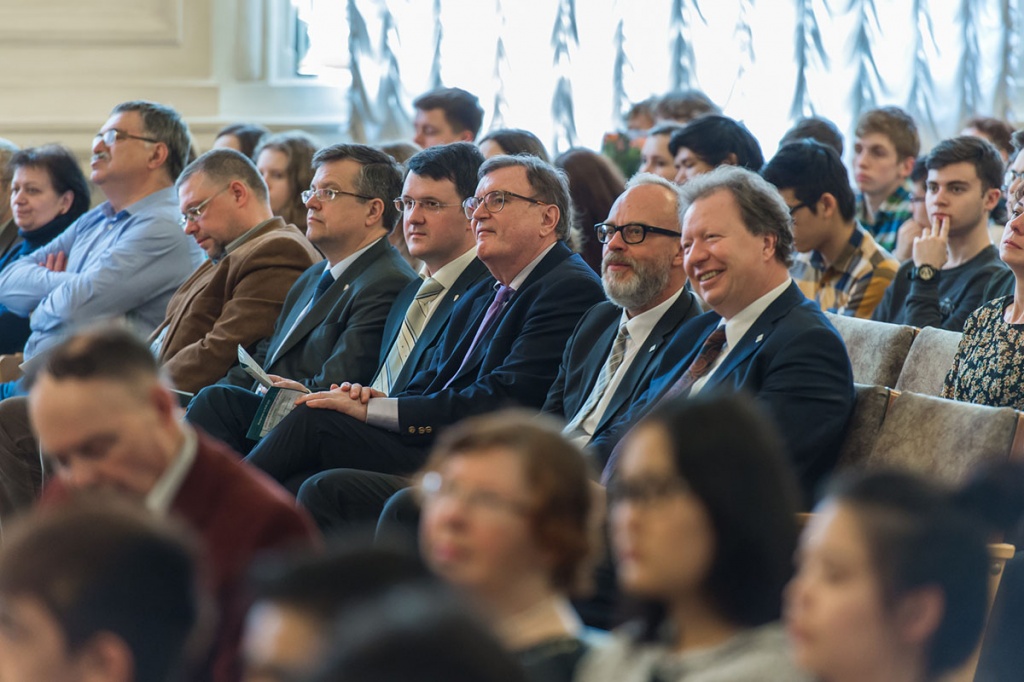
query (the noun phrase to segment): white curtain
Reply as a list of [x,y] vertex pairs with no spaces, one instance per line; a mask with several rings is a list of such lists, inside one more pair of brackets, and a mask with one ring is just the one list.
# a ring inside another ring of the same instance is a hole
[[[926,146],[958,131],[967,115],[984,114],[1015,120],[1021,0],[293,0],[310,29],[310,51],[302,64],[307,73],[333,78],[349,95],[352,139],[376,141],[408,135],[411,99],[439,82],[477,93],[487,113],[483,127],[519,127],[533,130],[557,153],[574,144],[596,148],[604,132],[621,127],[621,115],[628,104],[675,87],[701,88],[730,116],[744,121],[761,141],[767,157],[795,118],[814,113],[831,119],[849,134],[861,109],[886,103],[905,107],[918,119]],[[346,63],[339,77],[338,61]]]

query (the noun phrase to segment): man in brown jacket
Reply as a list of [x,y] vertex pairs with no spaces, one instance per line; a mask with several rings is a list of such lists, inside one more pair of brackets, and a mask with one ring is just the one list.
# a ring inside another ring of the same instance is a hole
[[193,393],[223,377],[236,361],[238,344],[252,350],[259,340],[270,336],[288,290],[303,272],[322,258],[300,230],[271,214],[266,183],[251,160],[230,149],[215,149],[200,157],[183,171],[177,183],[183,228],[210,257],[179,289],[169,302],[166,317],[150,338],[151,348],[177,389]]

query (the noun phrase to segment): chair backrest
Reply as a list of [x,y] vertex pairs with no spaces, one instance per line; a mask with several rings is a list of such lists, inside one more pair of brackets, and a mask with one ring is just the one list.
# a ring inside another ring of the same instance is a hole
[[865,462],[872,452],[877,441],[882,424],[889,406],[898,394],[891,389],[882,386],[855,384],[856,402],[847,426],[847,430],[840,451],[836,466],[839,471],[845,468],[857,468]]
[[1005,460],[1019,455],[1013,450],[1020,445],[1016,437],[1019,413],[1010,408],[1000,408],[955,401],[903,391],[888,408],[872,452],[862,463],[865,468],[894,468],[914,471],[950,484],[962,481],[969,472],[983,462]]
[[940,397],[946,376],[950,369],[962,335],[961,333],[925,326],[916,336],[904,363],[903,368],[895,384],[895,389]]
[[917,332],[915,327],[880,322],[826,313],[827,317],[843,338],[852,365],[854,381],[862,384],[894,387],[901,371]]

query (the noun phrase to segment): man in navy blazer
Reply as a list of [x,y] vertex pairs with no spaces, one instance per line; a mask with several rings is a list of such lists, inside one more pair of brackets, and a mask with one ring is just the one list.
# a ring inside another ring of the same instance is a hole
[[[584,314],[565,347],[557,377],[549,392],[543,409],[568,423],[567,435],[582,447],[623,413],[649,384],[658,360],[666,350],[668,340],[683,323],[702,312],[698,301],[687,285],[680,240],[679,189],[673,183],[648,173],[633,177],[622,196],[617,199],[598,235],[604,243],[602,282],[609,301],[599,303]],[[407,477],[349,469],[334,469],[317,474],[303,484],[297,497],[325,532],[349,531],[377,520],[387,494],[408,486]],[[631,336],[623,340],[621,353],[614,352],[621,327]]]
[[466,214],[472,218],[478,256],[495,278],[475,286],[455,305],[446,331],[428,369],[418,373],[403,392],[389,396],[348,381],[337,388],[300,398],[302,404],[287,416],[250,454],[249,460],[292,488],[311,474],[330,468],[346,467],[407,475],[418,468],[438,431],[460,419],[512,404],[540,409],[557,374],[562,349],[582,314],[604,297],[595,274],[563,243],[569,232],[571,206],[564,174],[536,158],[501,156],[490,159],[481,166],[476,195],[466,200]]
[[[687,274],[712,310],[683,326],[672,343],[677,352],[665,354],[660,377],[629,413],[592,444],[599,451],[609,452],[620,436],[660,398],[704,391],[746,391],[757,397],[779,426],[808,503],[813,497],[819,482],[833,469],[854,403],[852,372],[842,339],[815,304],[804,297],[787,272],[793,244],[789,211],[776,190],[753,172],[734,167],[724,167],[687,183],[682,190],[687,207],[684,213],[682,243]],[[614,475],[617,451],[613,451],[603,473],[606,480]]]
[[[410,254],[424,263],[419,278],[411,282],[396,299],[384,327],[384,342],[381,346],[377,371],[371,386],[387,395],[401,393],[416,373],[429,367],[432,355],[450,318],[453,306],[471,287],[491,277],[486,268],[476,257],[475,234],[460,204],[475,191],[477,173],[484,159],[478,148],[471,143],[458,142],[424,149],[405,162],[407,172],[401,196],[394,200],[401,213],[404,239]],[[336,384],[348,380],[358,383],[354,377],[337,377]]]
[[[319,150],[313,158],[315,173],[310,190],[303,193],[309,210],[307,236],[328,258],[303,273],[288,292],[273,335],[258,347],[254,357],[282,387],[316,390],[327,387],[345,377],[371,380],[381,348],[385,320],[397,295],[416,275],[385,238],[399,217],[393,201],[402,189],[402,170],[390,156],[367,146],[338,144]],[[220,382],[199,392],[188,407],[187,420],[244,454],[254,446],[245,436],[262,400],[250,377],[237,364]]]

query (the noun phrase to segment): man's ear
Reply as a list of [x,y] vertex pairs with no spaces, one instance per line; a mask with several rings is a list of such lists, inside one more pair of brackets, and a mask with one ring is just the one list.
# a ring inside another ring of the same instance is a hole
[[475,142],[476,137],[469,129],[461,131],[463,132],[458,133],[456,141],[463,141],[472,143]]
[[378,198],[375,198],[368,201],[366,205],[368,209],[365,221],[366,228],[381,223],[385,209],[384,201]]
[[169,149],[167,144],[162,142],[153,143],[153,148],[148,161],[148,166],[154,170],[161,167],[168,161],[169,155]]
[[1002,190],[998,188],[991,188],[986,190],[983,197],[983,206],[985,210],[991,212],[996,206],[1002,194]]
[[901,179],[906,179],[911,175],[917,158],[910,156],[905,158],[899,163],[898,172]]
[[560,220],[560,209],[554,204],[547,204],[539,207],[542,212],[542,217],[543,221],[541,227],[541,235],[546,236],[556,231]]
[[838,211],[838,203],[834,195],[828,192],[824,192],[818,200],[820,214],[826,218],[832,218]]
[[897,630],[902,641],[907,644],[922,645],[932,637],[940,625],[945,611],[945,595],[938,586],[926,586],[912,591],[900,598],[894,613]]
[[104,631],[93,636],[80,650],[76,656],[82,672],[81,679],[85,682],[132,682],[135,678],[134,656],[126,642],[120,637],[110,632]]
[[765,261],[775,258],[776,249],[778,237],[775,233],[766,233],[762,235],[763,243],[762,256]]

